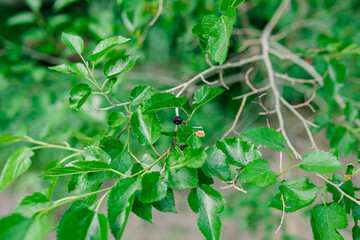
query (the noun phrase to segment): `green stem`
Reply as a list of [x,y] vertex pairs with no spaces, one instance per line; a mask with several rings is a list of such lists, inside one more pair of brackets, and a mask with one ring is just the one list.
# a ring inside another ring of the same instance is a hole
[[73,154],[68,156],[59,161],[59,164],[61,164],[67,160],[73,157],[80,155],[82,153],[75,153]]
[[278,177],[292,169],[297,167],[301,165],[303,163],[298,163],[300,164],[297,164],[291,167],[286,169],[277,175],[276,177]]
[[109,170],[123,177],[129,178],[128,177],[128,176],[114,169],[112,169],[110,168]]
[[188,119],[188,121],[190,117],[186,110],[182,107],[180,109],[185,113]]
[[108,191],[100,198],[96,204],[95,212],[99,212],[98,211],[103,201],[110,192],[110,190]]
[[351,176],[353,177],[355,175],[359,172],[360,172],[360,168],[354,172]]
[[150,145],[154,152],[160,157],[161,155],[161,153],[160,155],[154,147],[152,143],[151,145]]
[[76,152],[81,153],[82,150],[66,146],[59,145],[46,143],[46,142],[39,141],[32,138],[28,136],[26,136],[25,139],[25,141],[36,144],[41,145],[41,147],[34,147],[32,148],[33,150],[45,148],[54,148],[67,150]]
[[131,156],[139,163],[141,163],[141,161],[130,151],[128,151]]

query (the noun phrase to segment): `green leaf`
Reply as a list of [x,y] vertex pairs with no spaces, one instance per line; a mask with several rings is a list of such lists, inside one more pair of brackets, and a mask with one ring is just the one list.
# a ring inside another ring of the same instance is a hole
[[102,161],[108,163],[110,163],[111,159],[109,155],[103,150],[100,148],[96,146],[91,146],[84,148],[84,150],[82,151],[82,155],[85,161]]
[[183,168],[176,172],[174,171],[170,171],[169,174],[169,184],[173,187],[179,190],[182,190],[187,189],[191,187],[196,187],[198,184],[198,174],[196,169],[190,168]]
[[83,78],[88,78],[88,74],[85,66],[81,63],[66,63],[60,65],[49,67],[49,69],[54,70],[59,72],[68,74]]
[[158,211],[165,212],[177,213],[176,207],[175,204],[175,198],[172,190],[169,188],[167,191],[166,197],[160,200],[161,201],[153,202],[152,204]]
[[112,78],[119,75],[120,74],[125,73],[131,71],[135,64],[139,56],[131,55],[125,55],[120,57],[114,58],[105,63],[103,70],[104,73],[107,78]]
[[246,166],[248,163],[258,159],[261,159],[261,154],[260,152],[253,143],[248,141],[244,141],[242,138],[237,137],[230,139],[226,139],[223,141],[217,141],[216,146],[219,149],[225,154],[229,163],[237,166],[242,167]]
[[231,179],[231,173],[230,168],[225,155],[223,152],[215,147],[210,147],[205,150],[205,151],[207,155],[206,161],[205,162],[201,169],[206,175],[211,176],[215,176],[224,181],[227,181]]
[[134,200],[136,192],[140,189],[141,186],[140,179],[130,178],[126,178],[124,179],[120,179],[116,185],[112,189],[109,195],[107,202],[107,206],[108,218],[111,231],[115,239],[118,240],[120,239],[122,235],[126,225]]
[[130,154],[127,152],[123,152],[117,156],[110,164],[111,168],[117,171],[125,174],[129,169],[131,167],[132,161]]
[[283,210],[283,205],[281,199],[281,194],[283,195],[286,207],[285,210],[287,213],[294,212],[300,209],[310,205],[316,200],[317,194],[320,190],[315,184],[309,183],[309,179],[306,177],[299,177],[291,179],[283,180],[279,187],[280,193],[276,195],[269,206],[275,208],[279,210]]
[[119,112],[112,112],[108,115],[107,120],[108,125],[112,128],[115,128],[121,125],[129,120],[129,117],[125,116],[124,115],[123,113]]
[[132,212],[142,219],[151,223],[152,223],[152,205],[150,204],[146,204],[142,202],[138,199],[138,195],[136,195],[132,208]]
[[187,98],[185,97],[177,97],[170,93],[164,92],[162,93],[156,93],[153,95],[146,101],[145,106],[145,110],[146,112],[150,112],[157,111],[170,108],[180,108],[187,102]]
[[199,187],[191,189],[188,198],[189,205],[194,212],[200,212],[199,217],[197,222],[200,230],[205,237],[206,240],[220,240],[221,221],[218,215],[224,210],[225,205],[225,201],[223,197],[220,193],[209,186],[205,185],[200,185]]
[[352,175],[354,171],[355,166],[351,163],[347,164],[346,168],[345,175]]
[[329,64],[329,68],[328,69],[330,78],[334,81],[339,83],[343,83],[345,79],[346,75],[346,67],[342,64],[339,63],[336,59],[332,59]]
[[76,239],[92,239],[107,240],[107,220],[105,215],[96,212],[86,206],[81,206],[67,212],[67,214],[62,217],[58,227],[57,236],[57,240]]
[[347,218],[346,213],[338,204],[334,202],[327,206],[320,205],[316,205],[313,209],[311,213],[311,217],[313,218],[314,223],[312,227],[316,227],[315,228],[318,234],[316,239],[323,240],[338,240],[345,239],[338,233],[337,229],[342,229],[346,227],[347,223]]
[[[148,168],[150,166],[157,160],[154,155],[150,154],[144,154],[142,158],[140,163],[143,169]],[[147,172],[159,172],[163,169],[164,165],[161,161],[159,161]]]
[[55,2],[52,8],[53,8],[54,11],[57,12],[61,10],[71,4],[80,1],[78,0],[55,0]]
[[66,47],[68,48],[79,55],[83,52],[84,47],[84,43],[81,37],[63,32],[61,36],[61,40],[65,43]]
[[209,15],[204,17],[201,22],[201,29],[199,25],[195,25],[193,31],[197,37],[199,37],[203,52],[210,53],[213,60],[221,65],[226,59],[230,43],[230,39],[234,23],[236,18],[236,14],[235,9],[232,7],[226,10],[225,14],[220,17],[217,17],[213,15]]
[[25,0],[25,4],[32,10],[35,11],[39,11],[42,5],[42,1],[40,0]]
[[155,113],[143,113],[139,107],[133,114],[131,117],[131,127],[136,135],[138,136],[138,140],[140,144],[144,145],[148,145],[153,144],[158,140],[161,134],[161,125],[160,121]]
[[[69,166],[67,167],[63,167],[53,168],[46,171],[41,175],[42,177],[55,176],[64,176],[68,175],[79,174],[88,172],[92,172],[92,171],[81,169],[83,168]],[[93,170],[93,172],[100,171],[104,171],[102,170]]]
[[167,157],[166,161],[168,165],[168,167],[172,170],[176,170],[181,169],[185,167],[192,168],[198,168],[202,167],[202,166],[206,160],[207,155],[203,148],[199,148],[195,149],[188,147],[184,149],[184,155],[181,154],[177,152],[173,152]]
[[114,36],[112,37],[111,37],[101,41],[95,48],[92,53],[89,57],[88,59],[92,61],[97,61],[102,57],[109,51],[116,46],[126,42],[130,40],[129,38],[125,38],[121,36]]
[[110,169],[110,165],[108,163],[100,161],[74,161],[76,162],[71,162],[71,164],[76,166],[80,168],[85,171],[99,171],[104,170],[102,171],[108,170]]
[[39,211],[43,209],[52,205],[53,205],[46,196],[41,193],[37,192],[36,192],[31,195],[27,196],[26,196],[14,210],[13,212],[15,213],[19,213],[19,214],[32,216]]
[[278,132],[274,129],[266,127],[261,127],[257,128],[254,128],[241,135],[245,136],[253,141],[258,145],[262,145],[270,148],[275,150],[282,151],[286,150],[285,148],[286,144],[286,140],[281,133]]
[[235,8],[241,4],[244,0],[221,0],[220,5],[220,10],[225,11],[230,8],[232,7]]
[[357,140],[355,136],[347,129],[344,127],[340,126],[335,128],[334,134],[330,139],[330,147],[332,148],[336,148],[339,150],[340,156],[344,157],[345,156],[349,154],[356,146]]
[[0,229],[0,239],[13,240],[25,240],[40,239],[44,239],[46,234],[44,227],[41,221],[24,217],[19,214],[13,214],[0,219],[1,228]]
[[[327,184],[327,191],[331,193],[333,201],[338,203],[341,207],[343,207],[348,214],[350,214],[350,212],[353,207],[353,201],[343,196],[339,191],[339,190],[330,184]],[[344,178],[342,175],[338,174],[334,174],[331,181],[340,187],[341,190],[350,196],[354,198],[355,198],[355,189],[353,185],[352,181],[347,181],[343,183]]]
[[194,130],[191,126],[187,125],[181,125],[178,130],[177,129],[176,135],[178,139],[178,143],[187,143],[190,137],[194,135]]
[[29,148],[25,146],[18,148],[7,160],[4,167],[3,167],[0,178],[0,192],[8,185],[15,180],[25,172],[28,170],[31,164],[31,159],[30,159],[34,154],[34,152]]
[[10,27],[21,25],[28,24],[36,23],[36,19],[35,15],[31,12],[30,11],[26,11],[24,12],[19,12],[13,15],[6,20],[6,25]]
[[203,105],[224,92],[224,89],[218,88],[212,88],[208,86],[203,86],[195,92],[191,108],[195,110],[202,106]]
[[142,178],[142,189],[139,193],[139,200],[144,203],[150,203],[154,202],[159,201],[165,197],[167,192],[167,184],[164,179],[159,178],[161,177],[159,172],[153,172],[145,174]]
[[316,172],[322,174],[326,174],[341,170],[343,169],[343,167],[337,157],[336,157],[332,154],[328,152],[325,152],[321,150],[314,150],[307,153],[303,156],[302,163],[300,166],[301,169],[308,172]]
[[20,137],[16,137],[10,134],[7,134],[0,136],[0,146],[3,145],[11,144],[22,140],[24,138]]
[[241,175],[241,179],[243,182],[250,183],[258,187],[264,187],[272,184],[275,183],[276,179],[276,175],[272,170],[271,172],[269,164],[268,162],[264,160],[259,159],[252,162],[245,166],[245,168]]
[[137,105],[145,101],[151,97],[154,94],[155,90],[154,88],[147,85],[141,85],[136,87],[131,91],[130,96],[131,104],[133,105]]
[[82,105],[86,102],[88,98],[92,93],[92,91],[88,84],[80,83],[77,84],[71,88],[69,100],[70,108],[71,108],[77,111],[78,110],[79,110]]

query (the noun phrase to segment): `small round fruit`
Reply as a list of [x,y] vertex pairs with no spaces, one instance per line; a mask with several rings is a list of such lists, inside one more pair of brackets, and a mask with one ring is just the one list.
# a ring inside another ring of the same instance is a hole
[[179,116],[176,116],[172,118],[173,123],[177,125],[179,125],[183,123],[183,118]]

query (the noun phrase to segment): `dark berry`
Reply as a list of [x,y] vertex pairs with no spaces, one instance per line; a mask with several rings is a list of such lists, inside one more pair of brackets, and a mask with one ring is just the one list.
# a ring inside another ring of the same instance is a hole
[[189,145],[181,145],[180,148],[182,151]]
[[179,125],[183,123],[183,118],[179,116],[176,116],[172,118],[173,123],[177,125]]

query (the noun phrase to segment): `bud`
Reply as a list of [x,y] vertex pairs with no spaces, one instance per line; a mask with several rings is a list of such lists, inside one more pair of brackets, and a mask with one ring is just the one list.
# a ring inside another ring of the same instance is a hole
[[205,137],[205,132],[203,130],[199,130],[197,131],[196,131],[195,135],[201,138]]

